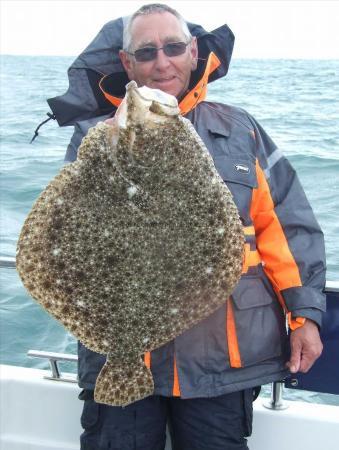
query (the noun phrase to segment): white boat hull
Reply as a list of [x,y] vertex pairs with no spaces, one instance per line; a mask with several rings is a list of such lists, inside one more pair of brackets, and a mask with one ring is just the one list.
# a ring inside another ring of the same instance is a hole
[[[82,431],[80,424],[80,417],[83,403],[77,399],[80,390],[77,384],[43,379],[44,375],[49,375],[48,371],[4,365],[0,365],[0,446],[1,450],[79,450],[79,436]],[[301,402],[285,402],[290,406],[285,410],[279,411],[269,410],[262,405],[263,400],[259,398],[254,404],[254,430],[249,442],[250,450],[318,450],[322,448],[328,450],[337,450],[339,439],[339,406],[320,405]],[[169,442],[166,449],[170,449]]]

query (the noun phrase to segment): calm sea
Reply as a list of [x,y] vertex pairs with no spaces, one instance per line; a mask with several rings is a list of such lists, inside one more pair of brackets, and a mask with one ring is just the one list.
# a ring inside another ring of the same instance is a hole
[[[209,91],[209,98],[245,108],[258,120],[288,157],[298,172],[302,183],[325,234],[328,260],[328,280],[339,280],[339,223],[339,61],[308,60],[234,60],[227,77],[212,84]],[[1,122],[1,256],[14,256],[17,238],[24,220],[37,196],[62,167],[65,151],[73,130],[58,128],[56,122],[51,121],[42,128],[39,136],[33,144],[29,143],[37,124],[45,118],[49,109],[45,99],[64,93],[68,86],[66,71],[73,59],[68,57],[40,57],[2,56],[0,79],[1,98],[0,112]],[[15,271],[3,268],[0,272],[1,282],[0,315],[1,363],[30,367],[47,368],[46,363],[26,357],[28,349],[76,353],[76,344],[74,338],[27,295]],[[313,401],[339,404],[339,397],[296,392],[287,395]]]

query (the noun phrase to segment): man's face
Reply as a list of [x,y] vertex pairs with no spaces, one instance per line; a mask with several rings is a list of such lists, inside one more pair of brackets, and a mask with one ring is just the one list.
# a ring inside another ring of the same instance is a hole
[[[196,68],[197,60],[197,47],[196,40],[194,37],[192,41],[187,47],[183,55],[172,57],[166,56],[162,49],[158,51],[156,59],[145,62],[137,62],[134,57],[121,50],[120,53],[121,60],[130,80],[135,80],[139,87],[145,85],[151,88],[156,88],[180,98],[186,91],[188,87],[191,73]],[[131,30],[132,38],[132,52],[144,47],[155,47],[159,48],[168,43],[179,42],[188,42],[184,34],[177,18],[169,12],[151,14],[146,16],[138,16],[133,22]]]

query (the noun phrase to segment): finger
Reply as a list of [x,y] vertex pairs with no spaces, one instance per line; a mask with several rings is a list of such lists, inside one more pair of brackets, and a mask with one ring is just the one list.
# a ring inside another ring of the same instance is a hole
[[295,373],[299,371],[300,367],[301,359],[301,349],[302,347],[298,340],[297,341],[293,340],[291,340],[291,354],[290,359],[287,365],[291,373]]
[[302,356],[300,364],[300,368],[299,371],[303,373],[306,373],[311,368],[314,363],[315,359],[311,358],[308,356]]
[[306,352],[302,354],[300,366],[300,372],[307,373],[319,357],[321,355],[322,349],[322,345],[317,345],[319,346],[314,346]]

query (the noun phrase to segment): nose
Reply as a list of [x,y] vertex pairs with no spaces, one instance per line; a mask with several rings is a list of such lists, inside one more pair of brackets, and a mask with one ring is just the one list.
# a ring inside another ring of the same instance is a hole
[[167,56],[165,54],[163,50],[164,49],[159,49],[157,53],[157,57],[155,61],[156,68],[160,70],[163,70],[167,68],[170,64],[170,58]]

